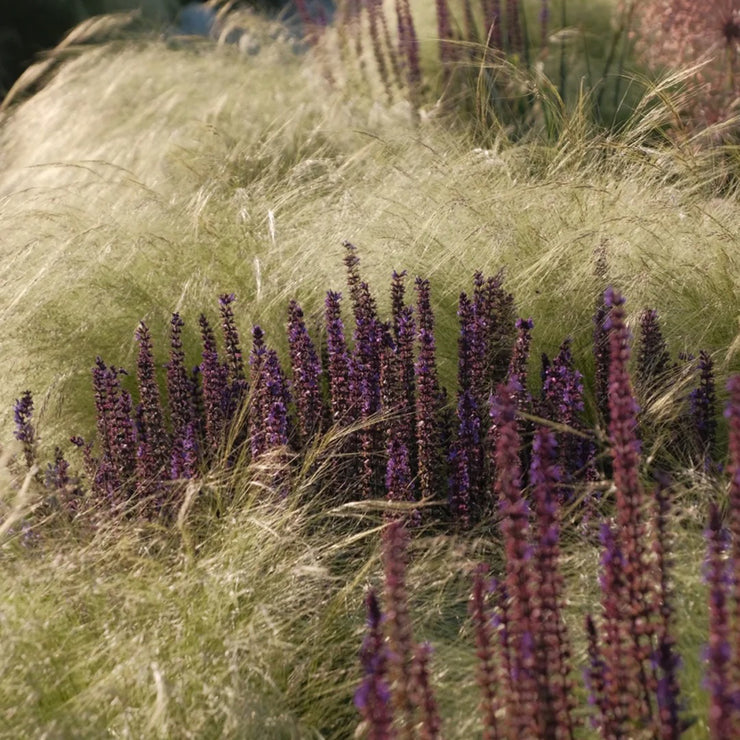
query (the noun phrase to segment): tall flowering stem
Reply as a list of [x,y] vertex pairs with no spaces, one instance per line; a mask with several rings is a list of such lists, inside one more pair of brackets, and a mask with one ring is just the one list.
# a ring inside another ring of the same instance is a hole
[[325,302],[325,316],[327,335],[328,367],[332,419],[335,424],[345,425],[356,419],[356,400],[351,397],[350,389],[353,372],[350,357],[348,352],[341,313],[341,294],[329,290]]
[[733,721],[740,732],[740,375],[732,375],[726,384],[729,395],[725,413],[728,422],[729,450],[728,473],[730,478],[729,497],[729,528],[732,538],[731,562],[733,570],[732,575],[733,619],[731,639],[732,663],[731,684],[730,688],[736,700]]
[[434,334],[434,320],[431,307],[428,280],[416,279],[417,304],[417,323],[418,353],[415,365],[415,375],[417,391],[416,408],[416,433],[418,452],[419,489],[421,497],[426,499],[434,497],[438,489],[440,449],[440,435],[438,423],[438,414],[440,395],[436,364],[436,346]]
[[[570,345],[570,339],[566,338],[561,345],[557,354],[553,361],[544,363],[542,390],[540,404],[540,413],[543,417],[568,426],[577,431],[583,431],[584,425],[580,415],[585,411],[583,381],[583,376],[574,366]],[[565,482],[570,482],[582,475],[592,463],[593,451],[592,441],[576,433],[558,432],[557,436],[560,451],[559,461]]]
[[320,432],[324,411],[320,385],[322,369],[316,350],[307,330],[302,309],[296,301],[291,300],[288,310],[288,340],[293,379],[293,397],[296,406],[301,445],[305,446]]
[[476,679],[481,692],[480,712],[483,725],[483,740],[498,740],[501,734],[497,719],[500,706],[500,701],[497,695],[498,669],[496,662],[496,637],[491,613],[487,603],[487,595],[491,589],[486,576],[487,566],[481,565],[475,573],[469,610],[474,624],[477,662],[476,671]]
[[229,402],[228,369],[226,364],[222,363],[218,354],[215,336],[209,323],[205,316],[201,314],[199,321],[203,346],[201,363],[199,372],[202,384],[202,395],[205,420],[206,449],[208,457],[212,458],[223,443],[229,415]]
[[711,461],[716,442],[717,418],[717,407],[713,360],[708,352],[700,350],[698,363],[699,375],[698,385],[689,395],[690,414],[700,455],[707,467]]
[[660,391],[666,380],[666,375],[670,365],[670,358],[660,325],[657,311],[653,309],[644,309],[641,313],[639,319],[640,331],[636,370],[636,385],[641,391],[644,397]]
[[[130,485],[135,480],[137,447],[136,432],[132,418],[132,402],[130,394],[121,388],[120,377],[125,371],[105,364],[99,356],[92,371],[98,435],[101,451],[94,477],[94,489],[108,498],[110,502],[116,504],[131,494]],[[83,443],[82,448],[89,450]]]
[[532,549],[530,542],[529,507],[523,496],[520,463],[520,441],[517,416],[517,398],[522,389],[514,376],[506,385],[500,385],[490,407],[492,420],[496,428],[494,494],[501,510],[501,524],[506,560],[506,587],[510,601],[507,610],[510,674],[510,724],[515,737],[540,737],[542,732],[538,722],[538,689],[535,654],[535,612],[538,607],[531,577],[532,563]]
[[557,463],[557,446],[554,434],[546,427],[539,427],[534,435],[530,477],[530,483],[535,504],[534,561],[537,580],[539,606],[534,623],[536,638],[537,677],[539,682],[539,709],[542,738],[556,740],[574,737],[575,725],[573,717],[573,686],[570,676],[570,644],[563,616],[564,606],[564,581],[559,566],[560,509],[558,504],[561,475]]
[[628,369],[630,354],[630,337],[625,321],[624,298],[610,287],[604,294],[605,305],[610,312],[606,328],[609,333],[610,365],[609,370],[609,431],[614,483],[616,491],[616,514],[619,540],[618,547],[624,560],[625,576],[624,590],[616,607],[619,613],[615,618],[625,620],[631,646],[625,645],[625,685],[621,690],[629,693],[629,714],[633,722],[653,722],[650,698],[651,680],[645,667],[651,654],[654,625],[648,560],[645,543],[647,536],[645,496],[639,480],[639,471],[641,450],[638,435],[638,407],[633,394]]
[[379,425],[370,420],[381,409],[381,397],[380,382],[382,349],[387,331],[378,318],[376,303],[366,282],[361,281],[358,270],[359,259],[356,254],[356,247],[345,241],[347,277],[355,320],[353,366],[350,388],[354,396],[359,399],[360,417],[365,423],[359,433],[360,438],[362,471],[360,486],[364,496],[368,499],[379,488],[375,461],[381,446],[381,431]]
[[421,724],[418,733],[419,740],[438,740],[441,736],[441,720],[437,703],[429,678],[429,664],[432,652],[432,646],[426,641],[416,647],[413,660],[413,674],[414,702],[420,711],[421,717]]
[[354,704],[363,717],[368,738],[372,740],[389,740],[393,737],[392,726],[393,719],[387,673],[388,667],[388,651],[382,629],[383,616],[374,590],[369,590],[366,597],[367,619],[367,632],[360,651],[360,658],[364,673],[363,679],[354,696]]
[[137,375],[140,399],[140,405],[138,414],[139,424],[139,436],[137,486],[140,493],[145,493],[158,488],[161,481],[169,477],[170,465],[171,442],[165,427],[153,355],[152,343],[148,328],[142,321],[136,333],[136,338],[139,343],[139,352],[137,362]]
[[732,578],[726,556],[727,537],[722,525],[720,513],[716,503],[711,502],[708,528],[706,534],[707,542],[706,577],[709,587],[709,640],[706,657],[706,681],[710,697],[709,718],[710,737],[714,740],[736,737],[737,713],[731,662],[732,658],[731,631],[729,595],[732,587]]
[[197,467],[197,444],[193,384],[185,367],[185,356],[182,343],[182,330],[184,323],[178,313],[174,313],[171,320],[170,341],[170,354],[166,376],[172,434],[171,471],[171,478],[191,477]]
[[395,520],[388,524],[383,533],[382,555],[385,581],[384,587],[387,630],[390,648],[389,673],[391,679],[392,700],[402,737],[413,737],[413,729],[415,722],[415,711],[413,677],[413,664],[414,644],[412,628],[409,612],[406,582],[408,534],[402,520]]
[[661,740],[678,740],[684,728],[680,716],[681,705],[678,678],[680,659],[676,649],[676,641],[672,632],[674,619],[669,575],[671,563],[668,527],[668,520],[670,513],[670,492],[667,480],[661,479],[656,486],[654,496],[656,507],[653,529],[654,533],[653,546],[656,578],[658,585],[655,594],[656,603],[655,610],[660,616],[657,630],[656,653],[655,660],[659,673],[656,696],[658,708],[658,729]]
[[14,435],[17,440],[21,442],[26,465],[30,470],[35,463],[36,453],[36,437],[32,420],[34,405],[31,391],[27,390],[22,393],[21,398],[16,400],[14,407],[14,416],[15,428]]

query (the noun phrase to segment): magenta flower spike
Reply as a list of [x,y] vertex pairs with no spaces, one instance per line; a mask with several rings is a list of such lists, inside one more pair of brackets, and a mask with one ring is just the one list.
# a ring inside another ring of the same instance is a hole
[[409,612],[406,582],[408,534],[402,520],[394,520],[387,525],[383,533],[382,557],[385,581],[384,587],[386,623],[390,649],[389,668],[392,702],[402,735],[410,733],[415,724],[416,707],[414,701],[413,670],[414,640]]
[[421,714],[421,721],[418,733],[420,740],[439,740],[441,736],[441,720],[434,692],[429,680],[429,664],[432,653],[432,646],[426,641],[416,647],[413,660],[413,672],[414,702]]
[[505,552],[506,588],[510,600],[507,609],[507,622],[510,670],[510,724],[515,737],[537,737],[541,735],[538,719],[538,690],[535,653],[535,617],[537,595],[532,578],[532,548],[530,542],[529,508],[523,496],[520,463],[520,439],[518,430],[517,401],[521,388],[514,376],[507,384],[499,386],[491,404],[491,419],[496,428],[494,496],[500,507],[502,532]]
[[560,510],[559,506],[561,475],[557,462],[558,456],[555,435],[546,427],[539,427],[534,435],[530,472],[530,484],[535,505],[534,551],[533,558],[538,579],[539,605],[534,625],[536,657],[536,670],[539,687],[538,711],[543,740],[560,740],[573,737],[576,725],[573,716],[573,685],[571,680],[570,643],[563,615],[565,599],[564,582],[559,565]]
[[604,294],[605,305],[609,311],[609,317],[605,327],[608,332],[610,355],[609,382],[609,433],[616,499],[616,513],[619,549],[624,560],[625,576],[624,592],[617,607],[620,615],[615,618],[628,622],[620,628],[626,630],[634,647],[625,651],[629,662],[625,669],[630,676],[623,690],[631,692],[630,715],[635,722],[652,722],[651,680],[644,667],[653,651],[653,636],[656,615],[654,611],[646,544],[647,540],[646,501],[639,477],[641,448],[638,436],[637,405],[632,390],[628,369],[630,354],[630,336],[625,321],[624,298],[610,287]]
[[477,664],[476,669],[476,680],[482,693],[479,708],[483,726],[483,740],[498,740],[502,735],[496,718],[500,708],[500,701],[497,690],[499,683],[499,673],[496,661],[496,646],[497,642],[491,613],[486,601],[487,595],[492,589],[486,577],[487,567],[481,564],[475,573],[469,610],[472,618],[475,632]]
[[372,588],[366,595],[367,619],[367,632],[360,651],[360,658],[364,673],[364,677],[354,696],[354,703],[363,718],[368,740],[389,740],[393,737],[392,726],[393,714],[390,699],[390,689],[388,683],[388,650],[382,630],[383,618],[377,598]]
[[699,374],[698,386],[689,394],[690,416],[693,426],[699,453],[704,463],[705,467],[709,467],[713,458],[713,454],[716,443],[717,419],[717,407],[713,360],[708,352],[701,350],[699,354],[698,366]]

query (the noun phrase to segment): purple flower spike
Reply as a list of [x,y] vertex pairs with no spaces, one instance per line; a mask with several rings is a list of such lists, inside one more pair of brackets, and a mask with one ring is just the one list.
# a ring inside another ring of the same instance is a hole
[[624,298],[610,287],[604,294],[605,305],[610,310],[608,324],[610,355],[609,384],[609,431],[614,483],[616,490],[616,510],[619,548],[624,561],[624,590],[617,605],[619,626],[627,635],[620,661],[626,660],[623,692],[632,691],[631,696],[622,695],[630,703],[628,713],[635,721],[651,721],[650,688],[644,667],[653,651],[654,609],[650,571],[645,543],[647,536],[645,496],[639,479],[640,452],[637,417],[638,407],[633,394],[628,369],[630,354],[630,337],[625,321]]
[[657,311],[650,309],[644,309],[640,315],[639,320],[640,329],[639,348],[637,355],[636,380],[636,385],[641,391],[643,397],[647,397],[661,390],[666,381],[666,376],[670,363],[670,357],[667,350],[667,346],[660,327]]
[[32,422],[34,405],[31,391],[27,390],[22,394],[20,399],[16,400],[14,407],[14,414],[15,428],[14,435],[17,440],[21,442],[25,461],[28,469],[31,469],[35,462],[36,454],[36,444],[35,432]]
[[700,454],[706,466],[711,462],[716,441],[717,420],[716,395],[713,360],[707,351],[701,350],[699,356],[699,385],[689,394],[690,413]]
[[496,643],[492,618],[486,600],[491,588],[486,578],[486,565],[480,565],[475,573],[472,596],[469,607],[474,626],[476,639],[476,655],[478,659],[476,671],[476,679],[481,691],[480,709],[483,725],[483,740],[497,740],[501,736],[497,721],[497,716],[500,704],[496,689],[499,684],[498,669],[496,663]]
[[658,678],[656,688],[659,733],[660,739],[677,740],[685,727],[680,718],[681,703],[678,676],[681,661],[676,649],[676,641],[672,634],[673,622],[672,592],[669,583],[669,572],[671,564],[668,527],[670,511],[669,481],[661,476],[655,490],[656,513],[654,519],[654,533],[653,550],[655,561],[655,568],[659,581],[655,596],[656,600],[655,612],[659,615],[656,650],[653,660],[658,671]]
[[151,339],[147,326],[142,321],[136,333],[136,337],[139,344],[139,353],[137,363],[137,375],[139,388],[141,412],[140,417],[141,421],[138,452],[139,462],[137,472],[139,493],[144,493],[157,489],[161,480],[169,477],[170,440],[164,425],[164,421],[156,375]]
[[224,338],[229,378],[232,383],[245,380],[243,357],[240,345],[240,340],[233,313],[232,305],[235,300],[234,294],[224,295],[219,296],[220,313]]
[[709,718],[710,737],[714,740],[735,737],[734,729],[737,718],[737,710],[734,694],[735,687],[731,675],[731,633],[729,599],[732,587],[732,578],[726,558],[727,535],[722,526],[720,512],[714,501],[710,506],[708,529],[706,533],[707,542],[706,579],[709,585],[709,641],[706,653],[706,682],[710,697]]
[[536,595],[532,581],[532,549],[530,542],[529,508],[523,496],[519,456],[520,450],[516,402],[520,389],[515,377],[499,387],[491,405],[491,417],[496,429],[496,438],[494,459],[496,475],[494,489],[495,498],[499,503],[502,518],[501,524],[506,560],[506,587],[510,600],[507,617],[511,683],[510,692],[512,733],[517,737],[540,737],[537,718],[538,690],[533,644],[535,601]]
[[203,346],[200,373],[202,381],[202,394],[205,422],[206,447],[209,459],[213,457],[224,442],[227,424],[230,419],[229,399],[228,370],[227,366],[221,362],[218,353],[214,334],[205,316],[201,314],[199,321]]
[[417,295],[417,334],[419,350],[415,366],[415,375],[417,391],[416,408],[416,434],[418,449],[419,488],[422,499],[432,499],[438,490],[440,456],[440,436],[438,418],[440,395],[436,364],[436,346],[434,334],[434,320],[430,302],[429,282],[418,277],[415,284]]
[[432,646],[427,642],[417,646],[413,660],[413,672],[414,702],[421,712],[421,726],[419,730],[419,740],[438,740],[441,736],[441,721],[435,696],[429,680],[429,663],[432,652]]
[[392,710],[390,702],[390,691],[387,679],[388,651],[382,631],[383,616],[374,591],[369,589],[366,597],[367,615],[367,632],[360,651],[360,658],[364,673],[364,677],[354,696],[354,703],[364,720],[369,738],[373,740],[389,740],[392,736]]
[[556,463],[558,457],[555,436],[549,429],[540,426],[534,436],[530,474],[530,483],[535,504],[536,518],[534,560],[539,578],[539,608],[534,626],[536,643],[537,676],[539,683],[539,711],[543,738],[573,738],[575,725],[573,717],[573,687],[570,677],[570,644],[563,616],[564,606],[564,581],[559,566],[559,537],[560,521],[559,500],[560,471]]
[[305,446],[320,432],[324,410],[320,384],[322,369],[316,350],[305,325],[303,312],[296,300],[289,303],[288,339],[293,379],[293,395],[296,407],[301,444]]
[[340,302],[342,297],[340,293],[328,291],[325,303],[325,311],[327,334],[327,347],[329,359],[328,367],[331,402],[332,418],[334,423],[343,425],[351,423],[356,418],[355,414],[356,404],[350,395],[350,386],[353,374],[341,317]]
[[136,434],[132,414],[132,402],[129,393],[121,389],[119,377],[126,372],[112,366],[108,368],[99,356],[92,371],[96,411],[98,436],[101,449],[101,454],[93,480],[93,488],[99,493],[107,497],[112,504],[128,497],[131,492],[128,487],[134,479],[136,470]]
[[389,674],[392,681],[392,702],[401,727],[410,733],[415,723],[415,708],[413,698],[413,681],[412,670],[414,646],[412,627],[409,612],[406,585],[406,574],[408,558],[407,547],[408,535],[402,520],[396,520],[388,524],[383,533],[383,544],[382,553],[385,581],[385,589],[386,621],[390,647]]

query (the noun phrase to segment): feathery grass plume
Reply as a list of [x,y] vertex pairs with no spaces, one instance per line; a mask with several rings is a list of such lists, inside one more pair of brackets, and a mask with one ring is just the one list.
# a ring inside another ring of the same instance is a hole
[[370,588],[366,596],[367,620],[367,631],[360,652],[360,658],[364,674],[363,679],[354,696],[354,704],[362,716],[365,730],[369,740],[389,740],[393,737],[392,724],[393,718],[387,674],[389,656],[382,629],[383,617],[375,592]]
[[490,584],[486,576],[488,568],[482,563],[475,571],[469,610],[474,626],[475,633],[477,662],[476,667],[476,680],[481,692],[481,701],[479,707],[483,728],[483,740],[497,740],[502,735],[497,721],[500,707],[500,700],[497,694],[497,688],[499,684],[499,669],[496,663],[496,646],[497,642],[490,610],[487,604],[487,595],[495,590],[495,584]]
[[712,740],[734,737],[737,726],[736,692],[737,684],[732,675],[732,656],[733,652],[729,597],[733,586],[733,576],[730,569],[733,560],[727,560],[727,533],[722,525],[720,512],[716,502],[710,502],[709,521],[706,533],[707,543],[707,554],[705,568],[705,575],[709,588],[709,632],[706,656],[706,683],[709,694],[709,727]]
[[202,352],[202,361],[200,365],[200,373],[205,424],[205,453],[207,459],[212,459],[223,442],[229,417],[228,408],[228,369],[225,363],[221,362],[218,354],[215,336],[205,315],[201,314],[199,318],[203,347]]
[[658,679],[656,689],[658,734],[661,740],[677,740],[686,726],[680,718],[681,704],[678,676],[681,660],[676,648],[676,641],[673,633],[674,625],[673,594],[670,586],[669,575],[674,559],[671,555],[670,540],[668,529],[670,510],[670,494],[669,481],[662,476],[656,484],[654,498],[655,502],[653,547],[655,579],[657,584],[654,594],[656,603],[655,610],[660,616],[657,629],[656,651],[653,660],[658,670]]
[[558,501],[560,497],[558,490],[561,478],[560,470],[557,464],[558,452],[554,432],[544,427],[538,427],[534,436],[529,480],[535,505],[534,552],[532,557],[535,567],[539,608],[535,612],[534,623],[537,679],[539,684],[537,709],[540,716],[541,738],[548,740],[573,739],[576,724],[573,714],[574,704],[570,662],[571,654],[570,643],[564,619],[564,583],[559,564],[560,511]]
[[507,608],[507,627],[510,670],[509,723],[515,737],[538,737],[542,734],[538,719],[538,687],[536,671],[535,618],[537,596],[531,576],[533,551],[530,542],[529,507],[523,496],[520,463],[520,440],[517,415],[517,399],[522,390],[515,374],[506,384],[500,385],[491,403],[491,417],[496,428],[494,497],[499,503],[501,514],[501,527],[505,551],[506,588],[509,600]]
[[383,531],[382,557],[384,572],[384,588],[386,623],[390,649],[389,662],[389,676],[391,680],[391,697],[400,737],[405,738],[413,738],[416,718],[416,707],[414,701],[413,669],[414,642],[409,610],[406,583],[408,534],[402,520],[396,520],[389,523]]
[[137,408],[138,445],[137,454],[137,494],[142,495],[158,490],[162,481],[168,479],[170,473],[171,441],[164,424],[164,418],[156,375],[152,343],[148,327],[142,321],[136,332],[136,338],[139,344],[139,351],[137,361],[137,374],[140,402]]
[[635,385],[644,399],[662,390],[666,382],[666,375],[670,365],[670,357],[667,349],[667,345],[661,330],[657,310],[645,308],[639,315],[639,336],[635,378]]
[[714,456],[714,451],[716,443],[717,417],[716,395],[713,360],[708,352],[701,350],[699,354],[698,366],[699,374],[698,386],[689,393],[689,405],[690,417],[696,439],[699,455],[705,467],[709,466]]
[[21,442],[26,467],[30,470],[36,462],[36,439],[34,427],[32,421],[34,407],[32,393],[29,389],[22,393],[20,398],[15,401],[14,408],[14,420],[15,426],[14,437]]
[[419,740],[438,740],[441,736],[441,720],[435,695],[429,680],[429,664],[432,653],[432,647],[427,641],[416,647],[413,663],[413,674],[414,702],[421,713],[421,721],[418,733]]
[[610,363],[609,378],[609,432],[614,484],[616,491],[616,516],[620,551],[624,560],[625,581],[623,594],[617,593],[618,598],[616,619],[626,620],[629,625],[627,629],[632,645],[625,644],[625,684],[621,689],[629,695],[629,715],[633,722],[648,723],[654,721],[650,696],[652,688],[646,665],[651,654],[654,629],[648,559],[646,548],[646,501],[639,477],[641,448],[638,436],[638,407],[633,394],[628,369],[630,354],[630,337],[625,321],[624,298],[612,288],[608,288],[604,295],[605,304],[609,311],[609,318],[605,327],[609,334]]
[[[95,365],[92,370],[98,438],[101,450],[99,459],[94,464],[93,489],[108,499],[112,506],[126,499],[132,493],[129,489],[135,477],[137,443],[135,426],[132,417],[132,402],[130,394],[121,388],[119,376],[125,374],[125,370],[106,366],[101,358],[97,356]],[[81,446],[89,451],[91,447]]]
[[419,492],[422,499],[432,499],[439,489],[441,444],[438,416],[441,396],[436,364],[436,346],[434,334],[434,319],[430,302],[429,281],[417,277],[415,284],[417,295],[417,337],[419,347],[415,364],[415,377],[417,390],[416,407],[416,434],[418,449]]
[[321,430],[324,416],[324,407],[321,389],[322,367],[314,345],[309,335],[305,324],[303,311],[295,300],[291,300],[288,309],[288,339],[292,376],[293,399],[296,407],[301,448],[307,446]]

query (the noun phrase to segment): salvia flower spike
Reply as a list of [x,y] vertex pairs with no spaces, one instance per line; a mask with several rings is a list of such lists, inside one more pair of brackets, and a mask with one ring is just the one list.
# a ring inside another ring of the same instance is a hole
[[374,590],[369,590],[366,597],[367,617],[367,632],[359,654],[364,672],[364,677],[354,696],[354,704],[363,717],[368,738],[372,740],[389,740],[393,737],[392,730],[393,715],[387,674],[388,666],[388,651],[382,629],[383,616]]

